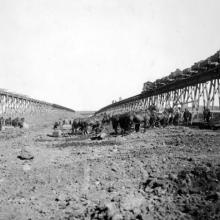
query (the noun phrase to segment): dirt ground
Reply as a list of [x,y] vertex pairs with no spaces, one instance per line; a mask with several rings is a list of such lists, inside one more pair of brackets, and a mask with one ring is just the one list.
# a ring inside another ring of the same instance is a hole
[[[92,141],[88,137],[79,135],[75,136],[55,138],[46,135],[52,133],[52,125],[57,119],[74,117],[70,114],[55,112],[37,116],[28,117],[27,121],[30,125],[29,130],[19,129],[7,129],[0,133],[0,220],[15,219],[23,220],[48,219],[52,220],[61,219],[110,219],[114,220],[125,219],[144,219],[148,220],[159,219],[220,219],[220,132],[186,127],[173,127],[150,129],[145,133],[132,133],[126,136],[116,136],[109,135],[102,141]],[[26,150],[35,157],[31,160],[22,160],[18,158],[22,150]]]

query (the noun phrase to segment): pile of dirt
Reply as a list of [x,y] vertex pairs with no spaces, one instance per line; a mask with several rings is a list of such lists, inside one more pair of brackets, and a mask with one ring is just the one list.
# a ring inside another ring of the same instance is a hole
[[[159,178],[150,178],[145,182],[141,183],[140,188],[142,190],[145,192],[145,196],[148,201],[154,196],[153,208],[151,211],[155,218],[159,219],[165,217],[172,215],[178,216],[178,218],[193,219],[220,219],[220,164],[214,165],[207,163],[206,164],[198,165],[190,170],[183,170],[176,174],[171,174],[167,176]],[[155,215],[155,206],[160,207],[160,211]],[[164,201],[168,203],[169,202],[168,206],[163,203]]]
[[129,194],[124,197],[120,197],[107,203],[100,203],[86,209],[84,214],[84,218],[101,220],[102,219],[116,220],[125,219],[183,219],[220,219],[220,164],[214,166],[208,163],[203,165],[199,165],[190,170],[183,170],[177,174],[171,174],[165,177],[158,177],[156,178],[150,177],[144,182],[140,183],[140,187],[139,192]]
[[174,201],[182,212],[196,219],[220,219],[220,164],[214,166],[209,163],[197,166],[192,170],[188,171],[184,170],[178,174],[178,178],[176,182],[176,192]]

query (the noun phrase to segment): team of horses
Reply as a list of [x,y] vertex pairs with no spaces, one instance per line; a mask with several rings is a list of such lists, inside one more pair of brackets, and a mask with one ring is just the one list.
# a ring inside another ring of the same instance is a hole
[[8,118],[0,117],[0,130],[1,130],[3,126],[10,126],[22,128],[25,120],[25,118],[21,118],[17,117],[13,119],[10,117]]
[[119,133],[124,134],[129,133],[133,129],[138,133],[142,127],[144,132],[149,128],[161,127],[165,127],[169,125],[178,125],[181,123],[187,125],[191,124],[192,120],[192,114],[187,108],[182,112],[179,107],[175,109],[171,108],[166,108],[163,112],[159,112],[155,106],[151,106],[148,110],[141,112],[129,112],[118,114],[110,115],[105,113],[97,116],[93,116],[88,118],[78,118],[70,120],[59,121],[54,124],[54,129],[56,129],[63,125],[67,124],[71,126],[73,135],[79,132],[85,135],[93,132],[97,134],[101,132],[105,127],[111,125],[112,128],[115,134]]
[[141,127],[143,127],[144,131],[145,132],[147,128],[161,127],[165,127],[169,125],[179,125],[182,118],[183,116],[183,122],[188,125],[191,122],[192,114],[186,109],[183,114],[179,111],[179,108],[177,111],[173,111],[173,109],[165,109],[165,111],[161,113],[160,113],[155,109],[156,110],[150,110],[143,112],[129,112],[112,116],[110,117],[105,114],[103,117],[103,123],[110,121],[113,129],[116,134],[118,134],[119,127],[120,129],[122,134],[128,133],[133,127],[136,132],[139,132]]

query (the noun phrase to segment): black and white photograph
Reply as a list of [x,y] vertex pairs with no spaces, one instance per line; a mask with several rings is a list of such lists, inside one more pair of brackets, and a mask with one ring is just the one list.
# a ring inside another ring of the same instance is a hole
[[220,220],[220,0],[0,0],[0,220]]

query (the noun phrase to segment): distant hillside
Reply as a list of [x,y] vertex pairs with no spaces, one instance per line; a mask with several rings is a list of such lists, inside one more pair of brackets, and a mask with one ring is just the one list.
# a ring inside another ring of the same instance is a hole
[[94,114],[96,112],[94,111],[76,111],[77,113],[85,117],[88,117]]
[[75,110],[59,105],[55,104],[52,104],[53,107],[56,108],[65,110],[73,112],[75,112]]

